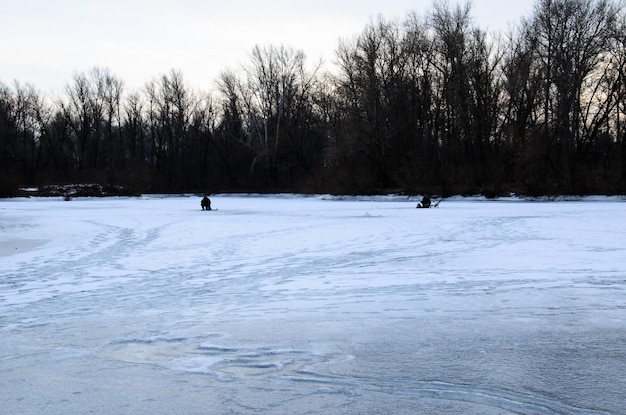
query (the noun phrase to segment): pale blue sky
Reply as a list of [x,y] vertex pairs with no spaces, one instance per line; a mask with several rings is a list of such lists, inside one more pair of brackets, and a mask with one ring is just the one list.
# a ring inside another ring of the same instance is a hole
[[[106,67],[125,82],[128,89],[140,88],[145,83],[173,69],[181,70],[186,81],[194,88],[210,90],[220,71],[245,63],[254,44],[282,44],[303,50],[311,63],[322,58],[331,67],[339,39],[357,35],[372,17],[403,18],[411,11],[423,16],[433,8],[431,0],[349,0],[312,0],[305,3],[273,0],[204,0],[0,0],[2,23],[0,27],[0,81],[10,85],[15,80],[29,83],[46,93],[60,93],[75,73],[86,71],[95,66]],[[532,13],[534,0],[505,1],[501,0],[473,0],[473,15],[480,26],[486,29],[504,31],[509,23],[517,24],[521,18]]]

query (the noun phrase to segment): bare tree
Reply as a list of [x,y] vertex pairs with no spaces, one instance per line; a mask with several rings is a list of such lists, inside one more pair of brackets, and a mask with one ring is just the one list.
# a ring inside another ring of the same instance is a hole
[[337,54],[340,71],[337,81],[340,101],[345,108],[346,115],[342,141],[339,145],[350,155],[349,163],[361,164],[358,173],[362,180],[371,180],[370,186],[389,188],[395,181],[393,164],[401,160],[394,160],[400,148],[404,147],[404,154],[407,154],[409,140],[405,130],[407,109],[410,113],[409,93],[413,89],[408,85],[410,64],[409,48],[416,45],[405,42],[403,29],[398,21],[387,21],[380,16],[378,20],[370,22],[359,36],[353,40],[345,40],[340,43]]
[[431,19],[434,47],[431,57],[434,70],[436,121],[436,130],[439,134],[444,156],[442,175],[452,182],[467,184],[481,190],[487,181],[491,181],[495,166],[489,163],[496,155],[498,140],[499,113],[498,108],[500,91],[498,85],[498,69],[501,56],[485,32],[473,24],[470,2],[452,8],[447,2],[435,2]]
[[[289,165],[288,159],[279,163],[279,157],[289,158],[284,149],[295,149],[296,136],[294,126],[296,113],[310,110],[311,98],[317,79],[316,75],[317,69],[308,71],[304,52],[280,45],[263,47],[255,46],[252,51],[250,63],[243,66],[243,77],[239,78],[231,72],[225,72],[221,75],[219,85],[220,91],[225,100],[227,113],[231,122],[241,122],[241,129],[235,132],[255,154],[249,166],[250,175],[259,177],[264,184],[274,186],[281,181],[287,179],[279,170],[279,165]],[[303,159],[298,160],[294,152],[290,156],[295,157],[295,164],[302,165]]]
[[147,132],[151,150],[150,163],[154,165],[164,181],[159,186],[171,187],[183,180],[184,155],[189,153],[188,129],[195,109],[198,103],[198,99],[185,83],[181,72],[173,70],[168,74],[162,75],[159,79],[146,84],[144,91],[146,98]]
[[108,70],[96,67],[87,73],[75,73],[73,83],[66,85],[66,94],[65,99],[59,99],[58,104],[72,143],[75,166],[80,172],[103,168],[108,164],[107,158],[112,157],[119,146],[120,114],[123,83]]
[[541,116],[544,126],[544,134],[546,141],[546,158],[558,182],[565,180],[570,184],[570,190],[578,190],[571,187],[583,181],[577,166],[594,143],[616,105],[614,90],[618,84],[612,68],[617,57],[614,53],[618,19],[622,8],[608,0],[540,0],[536,6],[534,17],[528,24],[526,33],[535,48],[535,55],[540,65],[543,87],[543,110]]

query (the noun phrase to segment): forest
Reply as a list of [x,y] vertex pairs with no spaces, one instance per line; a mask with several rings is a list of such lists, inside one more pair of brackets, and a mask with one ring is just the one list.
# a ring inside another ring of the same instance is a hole
[[283,192],[349,194],[401,193],[406,194],[482,194],[492,198],[499,195],[626,194],[626,16],[620,0],[537,0],[531,14],[523,17],[506,33],[490,33],[475,24],[470,3],[453,5],[444,1],[435,1],[426,15],[412,13],[397,19],[374,18],[354,38],[338,41],[332,72],[308,61],[305,52],[285,45],[257,45],[239,69],[224,69],[210,90],[196,90],[186,83],[182,72],[174,70],[148,81],[142,89],[129,92],[110,69],[98,67],[74,74],[61,96],[48,97],[31,84],[0,82],[0,196],[17,196],[21,188],[54,184],[95,183],[118,186],[129,194],[148,193]]

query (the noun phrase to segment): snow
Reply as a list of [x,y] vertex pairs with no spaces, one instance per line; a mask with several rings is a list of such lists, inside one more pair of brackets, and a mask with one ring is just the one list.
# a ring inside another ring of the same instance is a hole
[[418,199],[397,196],[349,197],[282,195],[212,195],[213,212],[201,211],[199,196],[182,195],[129,198],[21,198],[0,200],[0,409],[6,414],[210,414],[302,414],[313,413],[352,414],[619,414],[626,405],[626,308],[626,258],[624,198],[608,197],[544,200],[461,198],[445,199],[437,209],[415,209]]

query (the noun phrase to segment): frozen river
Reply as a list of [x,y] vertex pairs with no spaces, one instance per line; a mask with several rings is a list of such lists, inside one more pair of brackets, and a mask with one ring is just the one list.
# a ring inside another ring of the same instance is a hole
[[212,196],[215,212],[200,211],[199,197],[79,198],[70,202],[43,198],[0,200],[0,413],[5,414],[458,414],[625,414],[626,408],[626,204],[623,198],[596,198],[566,202],[490,201],[466,199],[445,200],[438,209],[415,209],[416,201],[393,197],[334,200],[329,197],[253,197]]

